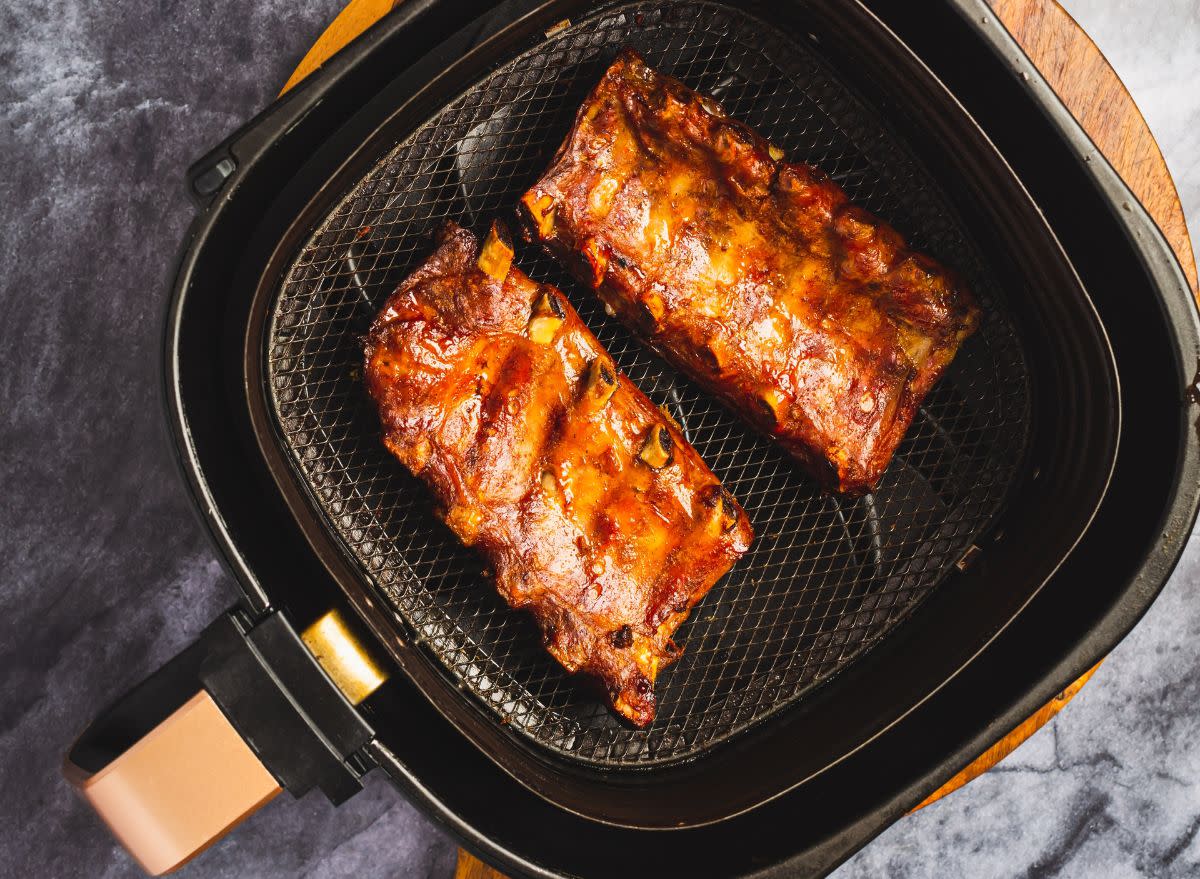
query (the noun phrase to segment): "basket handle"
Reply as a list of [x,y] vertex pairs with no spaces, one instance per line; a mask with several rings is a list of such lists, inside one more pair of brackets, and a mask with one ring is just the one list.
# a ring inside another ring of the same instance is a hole
[[148,874],[161,875],[184,864],[278,794],[283,789],[239,735],[207,692],[201,690],[115,759],[96,772],[90,773],[67,758],[64,773],[122,844]]
[[67,752],[62,771],[146,872],[157,875],[176,869],[211,845],[285,788],[298,797],[319,786],[336,805],[355,793],[371,763],[360,755],[374,733],[353,707],[387,679],[335,611],[328,613],[299,635],[279,611],[253,622],[245,612],[235,608],[207,628],[197,641],[100,715]]

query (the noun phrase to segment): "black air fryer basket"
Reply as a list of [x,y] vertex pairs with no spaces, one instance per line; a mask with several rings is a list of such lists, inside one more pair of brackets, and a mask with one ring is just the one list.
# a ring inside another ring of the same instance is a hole
[[[300,710],[325,748],[319,761],[286,756],[269,711],[251,708],[254,694],[203,681],[266,765],[295,793],[317,783],[339,799],[377,764],[476,851],[515,874],[611,875],[662,862],[696,875],[826,872],[1112,648],[1153,599],[1174,564],[1196,513],[1197,327],[1190,293],[1162,238],[981,2],[946,0],[916,15],[899,3],[820,0],[793,3],[514,1],[499,5],[410,0],[191,170],[190,182],[201,209],[180,265],[167,342],[168,403],[185,470],[205,519],[247,593],[238,627],[300,626],[333,606],[360,620],[393,678],[333,734],[321,727],[327,712]],[[814,162],[921,249],[963,272],[979,295],[987,317],[923,407],[878,490],[856,500],[821,494],[772,446],[635,342],[535,248],[518,248],[517,263],[534,277],[561,286],[631,379],[669,411],[754,521],[757,543],[679,632],[686,656],[660,679],[658,720],[643,732],[622,725],[546,656],[531,622],[505,608],[474,558],[431,516],[429,495],[385,451],[361,382],[361,337],[384,298],[431,247],[431,233],[448,218],[477,228],[505,216],[552,156],[586,92],[622,46],[720,101],[796,159]],[[284,678],[292,706],[313,700],[302,675]]]

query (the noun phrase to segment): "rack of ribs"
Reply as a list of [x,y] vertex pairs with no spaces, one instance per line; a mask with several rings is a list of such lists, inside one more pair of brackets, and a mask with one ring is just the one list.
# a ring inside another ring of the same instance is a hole
[[870,489],[883,474],[922,401],[981,317],[973,296],[951,272],[929,257],[910,251],[897,231],[849,201],[840,187],[812,165],[785,162],[782,152],[748,127],[728,117],[715,101],[650,68],[636,53],[625,50],[588,96],[550,167],[520,200],[525,228],[598,293],[607,308],[663,356],[756,427],[772,436],[825,487],[852,493]]
[[436,251],[397,288],[375,320],[365,345],[367,387],[379,410],[385,446],[432,490],[441,517],[463,543],[480,551],[493,571],[497,589],[510,606],[532,612],[549,651],[564,668],[599,679],[614,710],[637,726],[649,724],[655,713],[654,683],[658,672],[681,654],[671,637],[692,609],[748,548],[753,534],[747,517],[670,419],[618,371],[609,355],[557,289],[531,280],[512,264],[513,251],[505,229],[495,224],[482,246],[472,232],[451,224],[443,229]]

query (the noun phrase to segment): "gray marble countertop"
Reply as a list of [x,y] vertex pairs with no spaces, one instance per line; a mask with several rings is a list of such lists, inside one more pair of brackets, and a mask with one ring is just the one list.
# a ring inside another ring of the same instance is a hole
[[[0,585],[0,791],[4,841],[0,849],[0,877],[109,877],[141,875],[58,775],[62,750],[103,705],[175,654],[236,596],[192,512],[164,430],[158,383],[161,324],[169,270],[192,210],[180,185],[186,164],[267,103],[343,1],[241,3],[133,0],[121,4],[10,0],[0,8],[0,156],[0,409]],[[1200,550],[1194,535],[1181,565],[1155,606],[1068,708],[998,768],[951,797],[898,823],[838,871],[837,877],[1200,876]],[[371,778],[364,792],[336,810],[320,795],[278,799],[179,874],[185,877],[451,876],[455,845],[380,778]],[[1066,5],[1097,41],[1134,94],[1163,147],[1194,229],[1200,222],[1200,10],[1194,0],[1158,0],[1136,6],[1116,0],[1067,0]]]

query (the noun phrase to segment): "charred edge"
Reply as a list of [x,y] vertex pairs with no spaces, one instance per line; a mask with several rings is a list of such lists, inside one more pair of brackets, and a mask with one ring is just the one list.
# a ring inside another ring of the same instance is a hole
[[631,626],[627,624],[615,630],[611,633],[610,638],[612,644],[615,648],[622,649],[630,647],[633,642],[633,634]]

